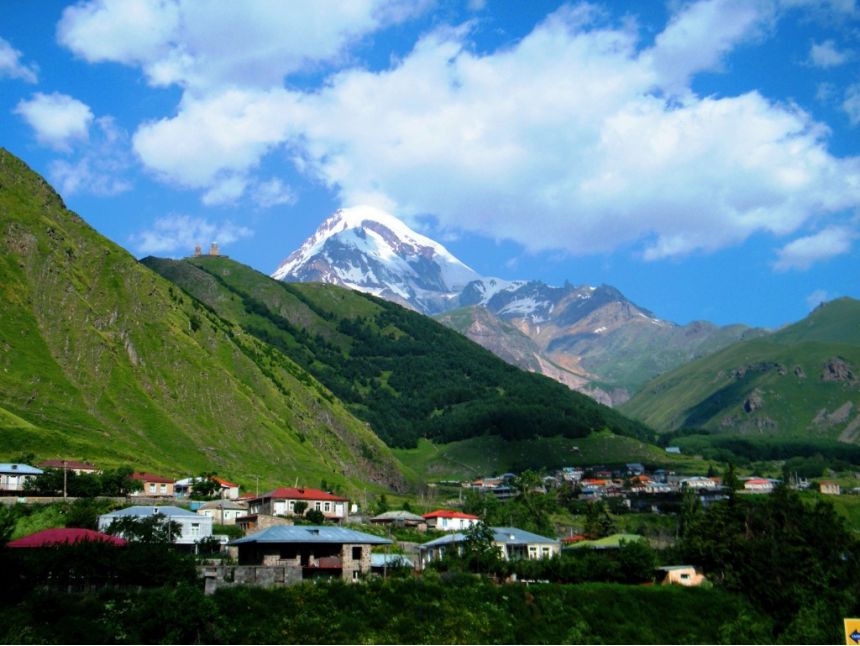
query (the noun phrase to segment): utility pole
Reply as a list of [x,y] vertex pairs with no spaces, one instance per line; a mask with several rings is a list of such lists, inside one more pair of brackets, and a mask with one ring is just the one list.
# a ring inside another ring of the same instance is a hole
[[67,498],[67,475],[68,471],[67,464],[67,460],[63,460],[63,494],[64,502]]
[[259,497],[259,475],[257,475],[255,476],[256,482],[256,497]]

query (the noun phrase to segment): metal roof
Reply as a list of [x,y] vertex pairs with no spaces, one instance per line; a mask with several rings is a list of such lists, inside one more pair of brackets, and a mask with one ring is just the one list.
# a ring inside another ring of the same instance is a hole
[[318,489],[298,487],[281,487],[255,497],[254,499],[257,500],[269,498],[282,500],[299,500],[349,502],[348,499]]
[[0,463],[0,473],[18,475],[16,474],[25,475],[42,475],[43,470],[26,464],[18,463]]
[[423,517],[407,511],[387,511],[371,518],[372,521],[382,521],[389,520],[393,521],[400,520],[406,521],[425,522]]
[[351,544],[369,544],[378,545],[391,544],[392,541],[381,537],[345,528],[332,526],[300,526],[273,526],[252,535],[232,541],[229,545],[236,545],[254,543],[328,543]]
[[233,510],[243,510],[247,511],[247,505],[240,504],[230,500],[217,500],[207,502],[201,505],[198,509],[206,510],[210,509]]
[[173,506],[138,505],[129,507],[106,514],[100,517],[114,518],[125,517],[144,517],[153,515],[159,513],[169,517],[192,517],[196,519],[201,518],[197,514],[188,510]]
[[[491,527],[494,533],[494,542],[506,545],[551,544],[559,544],[558,540],[542,536],[514,527]],[[464,542],[466,539],[466,534],[457,532],[459,533],[448,535],[420,545],[418,549],[424,549],[454,543]]]

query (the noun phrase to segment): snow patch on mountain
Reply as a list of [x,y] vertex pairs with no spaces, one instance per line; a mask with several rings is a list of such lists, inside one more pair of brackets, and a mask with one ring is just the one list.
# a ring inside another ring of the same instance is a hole
[[454,256],[442,245],[414,231],[393,215],[374,207],[357,206],[339,210],[329,217],[302,246],[288,257],[272,274],[274,279],[290,281],[314,281],[332,283],[395,300],[425,313],[430,313],[449,308],[466,285],[482,277]]

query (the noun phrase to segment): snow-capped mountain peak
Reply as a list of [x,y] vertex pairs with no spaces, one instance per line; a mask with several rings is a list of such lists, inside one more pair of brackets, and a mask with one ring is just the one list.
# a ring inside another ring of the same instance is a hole
[[328,282],[371,293],[409,306],[426,313],[436,312],[447,308],[449,303],[467,283],[481,278],[477,273],[454,256],[442,245],[416,232],[396,217],[380,209],[368,206],[357,206],[339,210],[323,222],[314,234],[309,238],[277,268],[272,277],[279,280]]

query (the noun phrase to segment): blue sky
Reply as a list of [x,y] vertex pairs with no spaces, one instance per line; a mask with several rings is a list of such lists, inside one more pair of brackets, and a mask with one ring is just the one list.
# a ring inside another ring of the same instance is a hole
[[384,208],[444,245],[480,273],[501,278],[612,285],[658,316],[683,323],[697,319],[775,327],[801,318],[818,302],[840,296],[860,297],[860,10],[853,0],[722,0],[595,3],[377,0],[293,2],[216,2],[176,0],[87,0],[76,4],[6,0],[0,3],[0,143],[50,180],[71,207],[102,233],[137,255],[183,256],[216,239],[228,255],[270,274],[335,208],[366,203]]

